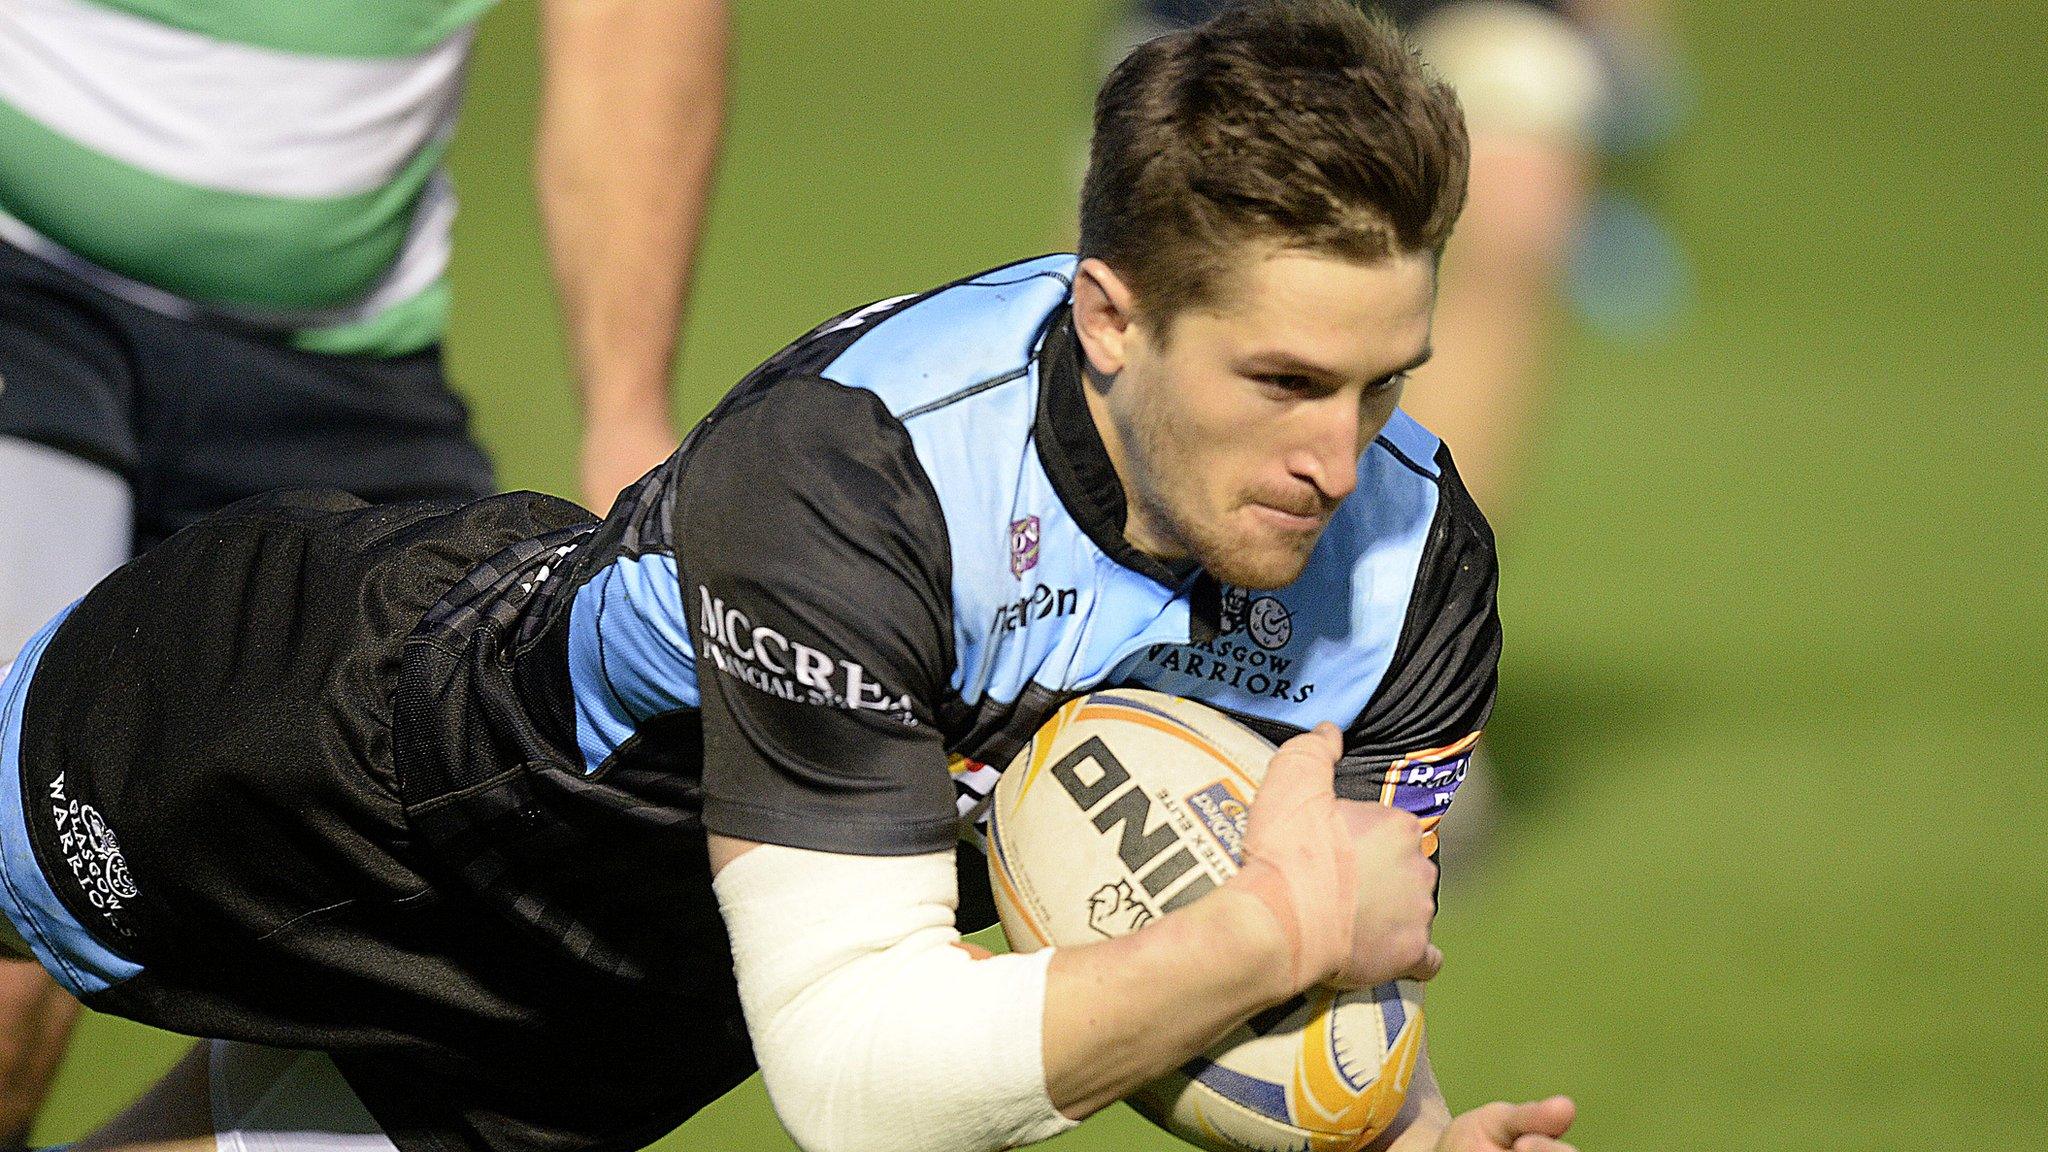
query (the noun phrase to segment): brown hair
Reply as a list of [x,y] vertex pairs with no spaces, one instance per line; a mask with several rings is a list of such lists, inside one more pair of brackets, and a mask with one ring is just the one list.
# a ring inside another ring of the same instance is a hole
[[1229,253],[1249,241],[1370,261],[1398,253],[1441,251],[1464,200],[1468,155],[1463,119],[1450,87],[1427,73],[1391,25],[1340,0],[1253,0],[1200,26],[1150,41],[1129,54],[1097,93],[1091,158],[1082,194],[1080,253],[1104,260],[1131,285],[1141,311],[1160,327],[1181,309],[1213,302]]

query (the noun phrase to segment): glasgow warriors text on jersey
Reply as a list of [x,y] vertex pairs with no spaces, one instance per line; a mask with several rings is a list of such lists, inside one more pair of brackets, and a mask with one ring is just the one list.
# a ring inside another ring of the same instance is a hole
[[[1360,460],[1360,477],[1294,585],[1251,593],[1139,554],[1123,538],[1123,491],[1088,411],[1068,303],[1072,256],[1017,264],[830,320],[759,367],[600,523],[532,494],[379,510],[320,495],[243,506],[197,525],[103,584],[25,656],[0,695],[0,778],[19,772],[30,861],[1,821],[9,877],[28,867],[41,882],[6,886],[0,904],[42,958],[95,1006],[186,1031],[330,1051],[379,1121],[405,1149],[637,1147],[744,1077],[752,1067],[704,849],[705,833],[860,855],[932,853],[969,840],[999,770],[1061,703],[1102,686],[1140,685],[1205,701],[1277,739],[1329,719],[1347,732],[1339,790],[1438,817],[1491,704],[1499,640],[1491,537],[1435,438],[1399,414]],[[1166,906],[1195,895],[1176,879],[1150,894]]]

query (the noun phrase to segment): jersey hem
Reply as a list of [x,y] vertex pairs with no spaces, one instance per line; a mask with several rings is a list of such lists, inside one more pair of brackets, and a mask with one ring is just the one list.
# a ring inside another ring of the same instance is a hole
[[710,832],[734,838],[816,851],[879,856],[908,856],[951,850],[958,839],[958,818],[951,814],[941,819],[905,822],[852,818],[843,813],[804,814],[706,795],[703,813],[704,825]]

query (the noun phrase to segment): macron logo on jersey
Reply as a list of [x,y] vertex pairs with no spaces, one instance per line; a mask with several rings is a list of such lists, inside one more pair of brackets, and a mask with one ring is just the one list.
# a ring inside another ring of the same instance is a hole
[[743,610],[730,605],[701,585],[699,627],[705,652],[720,673],[777,698],[813,705],[889,714],[908,726],[917,724],[908,693],[893,696],[859,664],[791,639],[772,627],[755,624]]

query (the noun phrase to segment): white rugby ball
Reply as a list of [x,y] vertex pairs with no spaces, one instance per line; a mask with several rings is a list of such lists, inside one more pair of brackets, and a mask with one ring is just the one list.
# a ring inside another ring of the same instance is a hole
[[[1119,689],[1076,699],[1059,710],[1000,776],[988,820],[988,862],[1002,924],[1015,951],[1081,944],[1130,932],[1218,887],[1238,870],[1249,808],[1274,746],[1225,715],[1191,701],[1143,690]],[[1250,1019],[1182,1068],[1134,1093],[1127,1101],[1148,1119],[1183,1139],[1216,1152],[1351,1152],[1384,1132],[1402,1107],[1423,1036],[1419,987],[1405,981],[1354,991],[1317,989]]]

